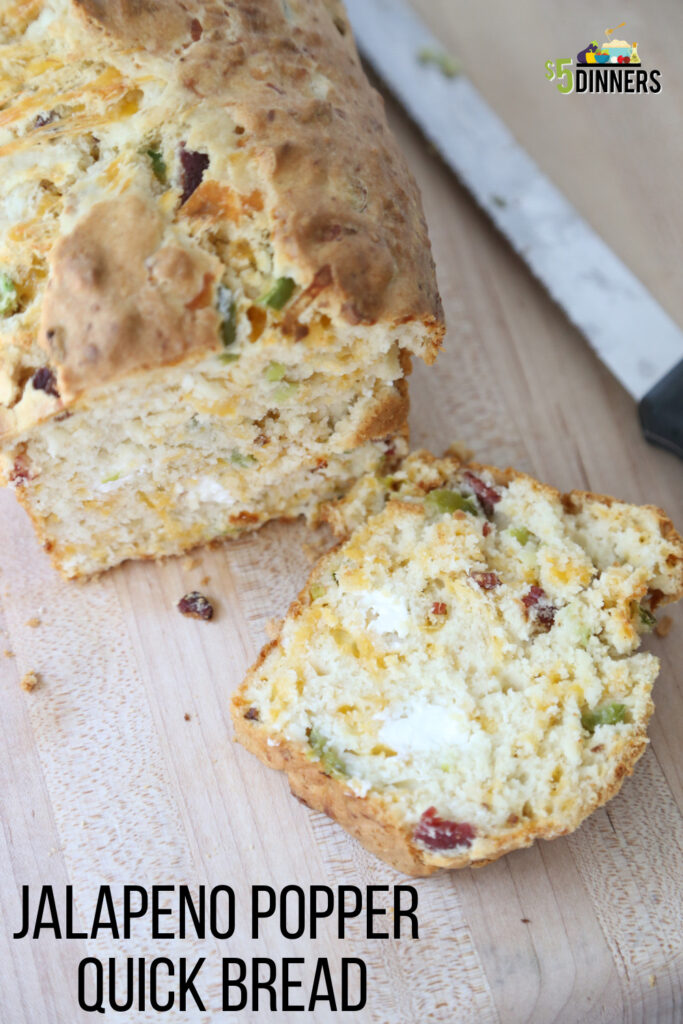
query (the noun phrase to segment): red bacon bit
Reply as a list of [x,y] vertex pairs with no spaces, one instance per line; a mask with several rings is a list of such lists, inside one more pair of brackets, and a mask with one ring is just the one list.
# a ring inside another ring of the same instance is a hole
[[[396,438],[392,436],[380,439],[384,447],[384,452],[381,472],[384,474],[389,474],[399,467],[402,457],[397,451]],[[398,483],[391,489],[398,489]]]
[[431,611],[433,615],[447,615],[447,607],[446,603],[437,601],[433,603]]
[[18,486],[22,485],[28,480],[32,479],[31,469],[25,454],[20,453],[14,461],[12,469],[9,474],[9,481]]
[[493,514],[495,504],[501,500],[501,496],[496,490],[470,471],[466,470],[463,475],[465,479],[469,484],[479,500],[486,515],[489,516]]
[[201,182],[205,171],[209,165],[209,155],[185,149],[184,144],[181,143],[180,153],[182,194],[181,199],[181,206],[185,203],[195,191]]
[[484,537],[488,537],[491,532],[492,528],[489,522],[485,522],[483,525],[482,532]]
[[479,586],[482,590],[491,590],[502,584],[501,580],[497,573],[490,571],[470,571],[469,575]]
[[522,602],[527,611],[527,615],[533,615],[539,625],[547,631],[552,627],[557,609],[552,604],[543,589],[539,586],[533,585],[527,594],[522,598]]
[[33,123],[33,128],[40,128],[50,124],[59,118],[59,114],[54,110],[52,110],[47,113],[37,115]]
[[191,21],[190,28],[191,37],[193,41],[197,41],[201,38],[202,34],[202,26],[198,19],[195,18]]
[[54,371],[49,367],[45,366],[36,370],[31,379],[34,390],[42,390],[59,399],[59,393],[57,387]]
[[177,608],[184,616],[207,621],[212,619],[214,612],[213,606],[208,599],[198,592],[194,591],[185,595],[178,603]]
[[527,609],[532,608],[539,603],[539,602],[546,597],[544,590],[538,586],[533,585],[527,594],[522,598],[522,602]]
[[422,815],[420,821],[413,834],[415,841],[422,843],[431,850],[449,850],[458,847],[470,847],[475,835],[475,830],[470,824],[451,821],[443,819],[438,815],[435,807],[430,807]]

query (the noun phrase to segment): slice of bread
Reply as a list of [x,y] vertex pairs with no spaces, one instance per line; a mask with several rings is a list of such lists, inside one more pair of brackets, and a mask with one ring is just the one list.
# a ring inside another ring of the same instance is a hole
[[388,127],[381,99],[364,75],[343,7],[337,0],[264,0],[131,2],[124,0],[6,0],[0,7],[0,210],[0,483],[14,487],[56,565],[68,577],[95,572],[128,558],[167,555],[254,527],[274,517],[315,516],[320,502],[332,500],[404,442],[411,356],[433,363],[445,328],[419,192]]
[[326,514],[342,541],[320,560],[283,624],[278,638],[266,647],[232,701],[236,738],[265,762],[287,772],[293,792],[313,808],[329,813],[373,852],[402,871],[415,875],[489,861],[535,840],[565,834],[616,793],[647,745],[646,726],[653,709],[650,693],[660,665],[654,654],[637,653],[641,634],[653,627],[655,608],[683,594],[683,541],[659,508],[632,506],[604,496],[575,491],[564,495],[524,475],[416,451],[390,476],[367,475]]

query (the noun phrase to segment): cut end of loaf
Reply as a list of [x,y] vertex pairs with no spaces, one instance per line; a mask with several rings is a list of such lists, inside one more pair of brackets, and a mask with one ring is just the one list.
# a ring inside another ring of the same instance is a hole
[[564,496],[524,475],[416,452],[391,473],[367,475],[326,512],[343,541],[320,561],[273,644],[266,648],[232,703],[237,738],[266,762],[287,772],[294,791],[313,807],[328,812],[382,859],[411,874],[485,862],[537,839],[566,834],[615,793],[644,750],[658,660],[638,650],[642,633],[652,630],[657,606],[680,597],[683,590],[683,542],[661,511],[579,492]]
[[[4,475],[33,520],[39,536],[57,568],[69,578],[96,573],[131,558],[151,558],[178,553],[215,539],[233,537],[275,518],[318,518],[320,503],[340,496],[364,473],[390,468],[405,451],[403,390],[391,380],[376,380],[365,397],[355,380],[331,380],[327,374],[268,360],[252,349],[238,369],[213,356],[194,367],[167,371],[112,389],[87,406],[25,433],[5,456]],[[383,358],[388,375],[401,370],[395,354]]]

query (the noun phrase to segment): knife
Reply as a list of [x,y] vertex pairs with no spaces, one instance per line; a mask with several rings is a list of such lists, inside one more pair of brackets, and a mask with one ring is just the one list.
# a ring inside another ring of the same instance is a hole
[[683,457],[683,331],[537,166],[463,74],[454,75],[448,64],[420,61],[420,54],[443,54],[443,49],[405,0],[345,0],[352,26],[360,51],[488,215],[617,378],[636,400],[645,438]]

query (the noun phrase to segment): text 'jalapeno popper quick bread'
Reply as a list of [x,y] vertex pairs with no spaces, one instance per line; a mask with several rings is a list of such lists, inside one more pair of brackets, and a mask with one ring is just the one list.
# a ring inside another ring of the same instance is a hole
[[683,541],[661,511],[579,491],[563,495],[525,475],[417,452],[407,457],[390,476],[366,475],[327,515],[343,542],[321,559],[284,622],[278,638],[265,649],[232,701],[236,738],[269,765],[287,772],[293,792],[313,808],[329,813],[370,850],[400,870],[417,875],[489,861],[519,847],[570,832],[615,793],[646,747],[652,688],[660,664],[654,655],[638,651],[641,634],[655,626],[654,610],[683,593]]
[[272,517],[314,516],[317,506],[405,447],[406,383],[411,354],[433,362],[443,333],[442,313],[418,191],[387,128],[381,100],[364,78],[343,8],[336,0],[139,0],[27,0],[3,3],[0,13],[1,108],[0,113],[0,472],[27,509],[55,563],[67,577],[90,573],[132,557],[154,557],[256,526]]

